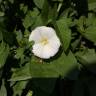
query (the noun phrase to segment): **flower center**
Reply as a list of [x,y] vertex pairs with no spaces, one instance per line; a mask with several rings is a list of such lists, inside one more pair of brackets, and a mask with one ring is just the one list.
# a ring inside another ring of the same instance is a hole
[[47,38],[43,38],[40,42],[41,43],[44,45],[48,44],[48,39]]

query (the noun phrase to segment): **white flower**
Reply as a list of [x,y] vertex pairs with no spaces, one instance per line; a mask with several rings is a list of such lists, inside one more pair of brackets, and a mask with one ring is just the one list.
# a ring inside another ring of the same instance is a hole
[[45,59],[48,59],[53,56],[58,52],[60,45],[60,41],[56,34],[55,30],[53,28],[44,26],[40,26],[42,27],[38,27],[34,29],[31,33],[29,37],[29,41],[34,41],[34,43],[32,51],[33,52],[35,56]]

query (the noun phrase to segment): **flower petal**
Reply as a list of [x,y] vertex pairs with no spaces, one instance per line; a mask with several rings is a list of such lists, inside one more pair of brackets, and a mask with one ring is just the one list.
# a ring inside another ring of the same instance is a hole
[[60,46],[61,45],[60,41],[57,36],[52,37],[49,41],[49,44],[52,48],[57,50]]
[[55,30],[54,29],[50,27],[42,26],[43,27],[38,27],[38,30],[43,38],[49,38],[47,39],[54,37],[52,36],[56,35]]
[[42,58],[42,54],[44,47],[43,45],[42,47],[42,45],[38,43],[39,44],[34,44],[33,47],[32,51],[34,54],[35,55],[41,58]]
[[43,51],[42,58],[47,59],[48,59],[53,56],[58,52],[58,49],[55,49],[48,45],[46,45],[45,47],[44,45]]
[[38,29],[37,27],[36,29],[34,29],[31,33],[29,37],[29,41],[34,41],[36,43],[40,42],[40,41],[42,37],[39,30]]

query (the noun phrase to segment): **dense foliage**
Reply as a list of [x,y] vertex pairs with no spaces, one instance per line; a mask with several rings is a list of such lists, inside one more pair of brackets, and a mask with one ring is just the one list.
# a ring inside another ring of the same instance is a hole
[[[62,95],[69,96],[96,96],[96,91],[95,93],[96,87],[96,49],[95,51],[96,45],[96,0],[0,0],[0,96],[64,96]],[[59,38],[62,43],[59,51],[58,54],[50,59],[46,59],[48,60],[38,58],[32,54],[31,49],[32,51],[32,46],[34,42],[29,43],[31,42],[28,41],[29,37],[30,34],[33,29],[39,26],[49,26],[53,27],[56,31]]]

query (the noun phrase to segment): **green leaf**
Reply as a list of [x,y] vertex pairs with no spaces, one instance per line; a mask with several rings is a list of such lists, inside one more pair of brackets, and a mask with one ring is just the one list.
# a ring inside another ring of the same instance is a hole
[[25,64],[27,65],[20,67],[22,68],[14,69],[13,68],[13,73],[10,80],[8,81],[17,81],[30,79],[31,77],[29,65],[29,63]]
[[9,2],[13,4],[14,2],[14,0],[9,0]]
[[16,31],[15,29],[16,38],[19,44],[22,39],[23,37],[23,35],[21,31]]
[[14,56],[18,59],[23,57],[21,56],[25,56],[23,54],[24,52],[24,48],[18,48],[16,51],[16,55]]
[[30,67],[30,71],[32,78],[45,78],[45,77],[49,78],[53,77],[51,78],[58,77],[59,73],[55,70],[56,65],[55,67],[53,64],[49,64],[48,62],[48,64],[45,62],[41,63],[38,59],[34,58],[31,60]]
[[3,16],[4,16],[4,12],[1,12],[0,10],[0,17]]
[[18,82],[14,84],[16,85],[12,86],[13,88],[13,96],[18,96],[16,95],[21,96],[22,93],[25,88],[27,83],[29,82],[26,81],[18,81]]
[[95,43],[96,43],[96,26],[91,26],[87,28],[83,34],[84,37],[89,40]]
[[51,78],[56,78],[60,76],[63,76],[64,78],[67,77],[71,79],[74,79],[76,77],[76,73],[75,76],[71,78],[72,74],[68,74],[71,72],[72,73],[76,67],[76,69],[78,69],[77,66],[77,62],[73,54],[71,53],[73,52],[68,52],[70,53],[66,56],[63,52],[61,56],[54,60],[49,63],[46,63],[46,62],[42,64],[43,63],[41,63],[37,61],[36,63],[36,60],[32,60],[30,66],[30,72],[33,78],[36,77],[41,78],[41,77],[45,78],[45,77],[50,78],[53,77]]
[[56,67],[56,69],[62,77],[66,78],[66,77],[72,80],[77,79],[78,75],[78,68],[77,61],[75,57],[71,51],[67,54],[69,55],[62,54],[64,55],[60,56],[62,57],[57,60],[53,62],[53,63],[55,67],[54,70]]
[[23,23],[24,27],[27,28],[31,26],[34,22],[34,21],[31,16],[30,13],[30,11],[26,16]]
[[48,19],[48,23],[53,22],[51,21],[56,21],[57,17],[57,6],[58,8],[57,4],[52,5],[54,6],[49,6],[49,8]]
[[[4,23],[4,21],[5,19],[3,15],[1,18],[0,16],[0,29],[5,26]],[[2,27],[2,25],[3,25],[3,26]]]
[[94,49],[86,49],[85,51],[81,52],[77,52],[77,58],[81,64],[83,64],[87,69],[96,74],[96,53]]
[[51,1],[57,1],[55,2],[59,1],[57,2],[63,2],[63,0],[53,0]]
[[0,79],[1,79],[3,71],[3,70],[0,69]]
[[69,26],[71,22],[70,18],[63,18],[59,20],[58,19],[57,24],[58,28],[60,33],[59,34],[61,38],[61,40],[63,41],[63,45],[65,52],[67,50],[70,44],[71,40],[71,29],[70,31]]
[[76,48],[77,48],[81,41],[81,36],[73,42],[71,44],[72,49],[74,52]]
[[0,90],[0,96],[7,96],[7,92],[4,82],[4,80],[2,80],[2,84]]
[[28,9],[28,6],[23,4],[20,4],[20,10],[21,10],[25,13],[23,14],[27,13]]
[[1,30],[0,33],[0,41],[3,40],[3,36]]
[[81,33],[82,32],[84,32],[84,25],[86,20],[85,16],[81,16],[77,22],[77,26],[78,26],[77,30]]
[[6,28],[7,27],[3,28],[2,32],[3,36],[3,40],[7,43],[11,45],[14,44],[15,37],[13,33],[12,32],[8,32],[6,29]]
[[38,14],[39,13],[37,9],[34,9],[34,11],[28,11],[28,13],[26,15],[25,19],[23,21],[23,25],[26,29],[34,24],[37,18]]
[[87,27],[96,26],[96,18],[94,14],[90,13],[88,14],[88,18],[86,18],[86,23]]
[[[32,72],[30,72],[33,78],[51,78],[52,76],[52,78],[60,76],[59,75],[59,73],[55,70],[55,66],[50,64],[51,65],[47,65],[46,63],[43,65],[38,64],[40,63],[36,64],[36,62],[33,63],[35,64],[29,64],[31,65],[30,70]],[[44,69],[44,67],[45,67],[45,68]]]
[[22,47],[16,49],[16,51],[15,58],[20,60],[20,65],[24,64],[27,60],[28,61],[29,60],[25,57],[24,52],[25,51],[24,48],[20,48]]
[[0,4],[2,1],[3,0],[0,0]]
[[96,8],[96,2],[94,3],[90,3],[88,4],[89,10],[95,10]]
[[43,26],[44,24],[42,20],[41,15],[37,16],[37,17],[33,26],[32,27],[33,30],[34,28],[39,26]]
[[33,96],[33,91],[31,91],[29,90],[26,96]]
[[3,42],[0,44],[0,67],[1,69],[4,65],[8,56],[9,52],[9,46]]
[[45,0],[33,0],[33,1],[38,8],[42,9],[43,5]]
[[95,3],[96,1],[96,0],[88,0],[88,3]]
[[[84,37],[94,43],[96,43],[96,27],[95,29],[96,23],[96,18],[93,14],[89,14],[89,17],[87,19],[84,17],[80,17],[79,22],[78,20],[79,31],[83,37]],[[83,27],[86,26],[86,28]],[[85,24],[86,24],[86,25],[85,26]]]
[[41,17],[44,24],[46,25],[48,21],[49,8],[49,5],[50,7],[48,0],[45,0],[44,3],[41,14]]
[[11,45],[13,44],[14,40],[14,34],[13,33],[8,31],[7,29],[6,31],[6,24],[4,24],[4,18],[1,18],[0,16],[0,36],[1,34],[0,38],[2,38],[2,40],[3,40],[7,43]]

